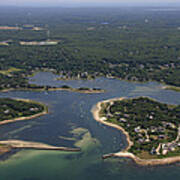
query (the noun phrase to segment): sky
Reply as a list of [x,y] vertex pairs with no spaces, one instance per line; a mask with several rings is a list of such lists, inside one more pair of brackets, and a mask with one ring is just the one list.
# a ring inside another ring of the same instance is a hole
[[180,0],[0,0],[0,6],[8,5],[13,6],[73,6],[109,6],[126,5],[130,6],[139,5],[164,5],[166,6],[176,4],[180,4]]

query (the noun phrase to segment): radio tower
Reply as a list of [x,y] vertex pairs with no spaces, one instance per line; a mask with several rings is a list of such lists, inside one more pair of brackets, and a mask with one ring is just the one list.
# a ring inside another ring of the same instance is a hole
[[45,27],[47,31],[46,33],[47,37],[47,41],[49,41],[50,35],[50,31],[48,27],[49,27],[47,23],[45,26]]
[[50,38],[49,40],[50,36],[50,30],[47,30],[47,39],[49,42]]

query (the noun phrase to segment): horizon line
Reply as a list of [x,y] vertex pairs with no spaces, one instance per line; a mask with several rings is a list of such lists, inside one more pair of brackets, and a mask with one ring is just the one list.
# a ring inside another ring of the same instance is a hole
[[167,4],[162,3],[158,3],[156,4],[135,4],[137,5],[133,4],[124,4],[108,5],[109,4],[105,5],[79,5],[81,6],[75,5],[0,5],[0,8],[5,7],[23,8],[112,8],[129,7],[143,7],[148,8],[149,6],[149,8],[153,7],[153,8],[157,7],[157,8],[159,7],[170,8],[174,7],[172,8],[178,8],[180,7],[180,3],[169,3],[171,4],[167,3]]

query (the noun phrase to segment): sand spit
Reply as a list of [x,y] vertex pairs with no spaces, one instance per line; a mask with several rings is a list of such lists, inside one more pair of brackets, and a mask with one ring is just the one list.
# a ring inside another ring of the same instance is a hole
[[68,151],[77,152],[81,150],[79,148],[75,148],[61,147],[54,146],[46,144],[35,142],[30,142],[18,140],[8,140],[4,141],[0,141],[0,145],[6,146],[11,148],[9,149],[28,149],[45,150],[51,150],[64,151]]
[[129,158],[133,160],[139,165],[144,166],[148,166],[163,165],[171,164],[173,163],[180,162],[180,156],[171,157],[167,158],[159,159],[142,159],[138,157],[131,153],[125,151],[123,152],[122,150],[122,152],[107,154],[102,156],[103,159],[106,159],[112,157],[120,157]]
[[74,88],[64,88],[58,87],[56,88],[48,88],[47,90],[44,88],[34,89],[36,88],[32,89],[34,88],[12,88],[0,90],[0,92],[4,92],[4,93],[12,91],[33,91],[37,92],[48,91],[46,92],[50,91],[48,92],[53,91],[65,91],[74,92],[86,94],[96,94],[105,93],[105,90],[96,90],[92,89],[86,90],[81,90]]

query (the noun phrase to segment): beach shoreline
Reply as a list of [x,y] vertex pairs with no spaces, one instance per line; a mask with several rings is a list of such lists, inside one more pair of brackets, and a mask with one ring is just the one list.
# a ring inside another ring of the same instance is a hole
[[21,101],[29,103],[33,103],[38,104],[44,107],[44,110],[42,112],[29,116],[18,117],[13,119],[6,120],[0,121],[0,126],[6,124],[15,122],[20,121],[28,120],[32,119],[48,114],[48,109],[46,105],[42,104],[42,103],[27,99],[18,99],[14,98],[14,100]]
[[[30,116],[24,117],[19,117],[12,119],[0,121],[0,126],[7,124],[12,123],[19,121],[29,120],[32,119],[48,114],[48,110],[47,106],[39,102],[33,101],[29,99],[19,99],[15,98],[15,100],[20,101],[26,102],[28,103],[32,102],[30,103],[35,103],[43,106],[44,108],[45,109],[41,112]],[[10,152],[13,148],[10,146],[5,145],[1,144],[0,149],[0,155]]]
[[123,97],[120,98],[115,98],[98,102],[95,106],[94,105],[91,111],[95,120],[98,122],[103,124],[117,129],[123,132],[123,133],[126,137],[126,139],[128,143],[128,145],[124,150],[120,151],[121,152],[107,154],[102,156],[103,159],[106,159],[112,157],[120,157],[129,158],[133,160],[134,160],[135,163],[142,166],[146,166],[151,165],[149,166],[160,165],[165,165],[174,163],[179,162],[180,162],[180,156],[168,157],[169,158],[155,159],[142,159],[138,157],[132,153],[128,152],[128,151],[131,147],[133,144],[133,143],[130,139],[128,132],[127,132],[120,126],[106,121],[98,115],[101,110],[101,104],[104,103],[112,103],[115,101],[120,101],[126,99]]
[[9,149],[28,149],[41,150],[62,151],[79,152],[80,150],[80,148],[75,148],[55,146],[47,144],[36,142],[27,141],[17,140],[13,140],[15,139],[11,140],[0,141],[0,145],[2,145],[6,147],[9,147]]
[[[6,140],[4,141],[0,141],[0,155],[10,152],[13,149],[26,149],[43,150],[49,150],[60,151],[64,151],[69,152],[67,151],[74,152],[78,152],[81,150],[78,148],[62,147],[54,146],[37,142],[32,142],[17,140]],[[6,124],[12,123],[14,122],[28,120],[36,118],[41,116],[44,115],[48,114],[48,110],[47,106],[42,103],[34,101],[27,99],[16,99],[14,100],[20,101],[35,103],[43,106],[44,108],[45,109],[41,112],[30,116],[24,117],[20,117],[8,120],[3,120],[5,121],[0,122],[0,126]]]
[[170,90],[178,92],[180,92],[180,87],[176,86],[165,85],[161,88],[165,90]]
[[20,121],[28,120],[33,119],[39,117],[43,115],[46,115],[48,113],[45,109],[43,112],[30,116],[25,117],[21,117],[8,120],[3,120],[5,121],[0,122],[0,125],[2,125],[15,122]]

